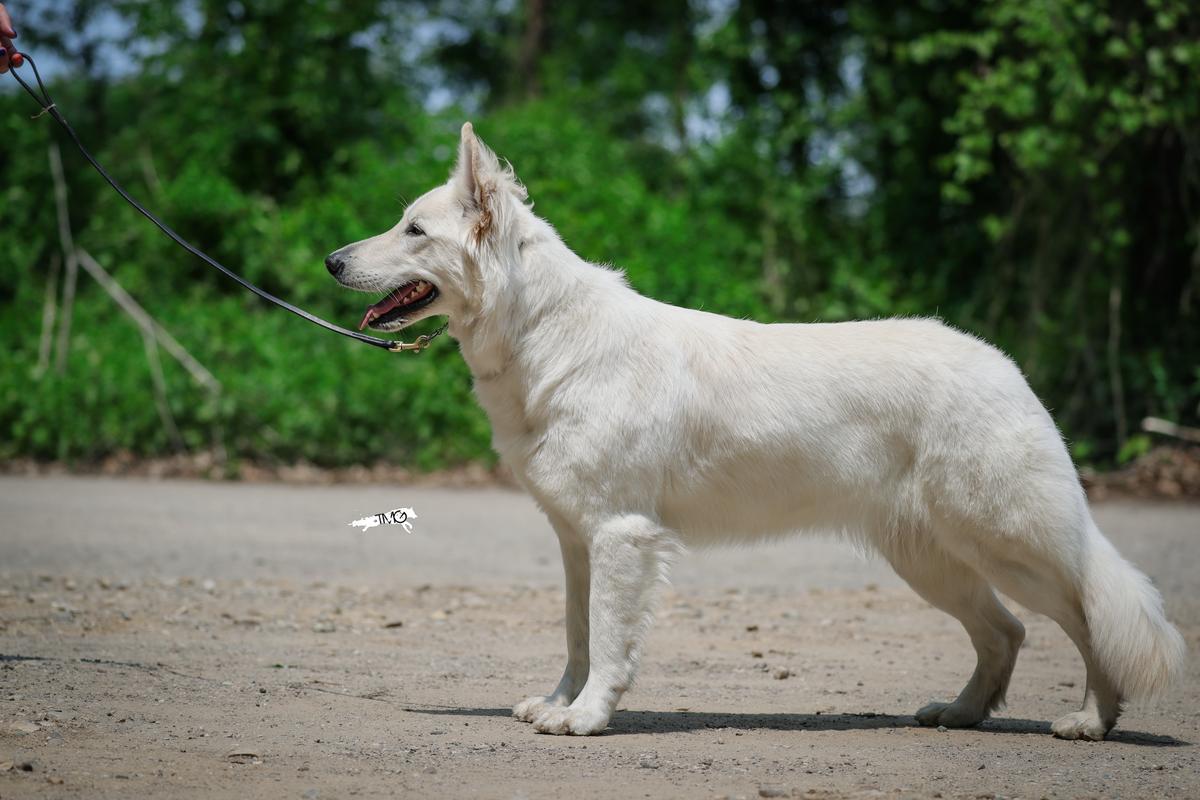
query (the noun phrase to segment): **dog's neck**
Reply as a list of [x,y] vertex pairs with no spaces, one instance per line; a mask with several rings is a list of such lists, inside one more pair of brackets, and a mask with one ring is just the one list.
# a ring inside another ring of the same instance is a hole
[[463,356],[477,382],[495,380],[517,366],[530,367],[529,359],[519,357],[524,347],[550,319],[569,311],[587,292],[590,275],[596,269],[583,261],[565,245],[549,225],[542,223],[521,236],[520,246],[509,257],[513,263],[500,263],[478,266],[477,271],[489,285],[483,285],[477,311],[458,320],[451,318],[449,331],[459,342]]
[[[519,475],[556,418],[553,407],[561,392],[570,392],[575,381],[592,379],[603,372],[603,364],[613,362],[613,350],[628,348],[644,324],[643,298],[627,286],[621,273],[585,262],[565,245],[549,225],[540,223],[523,232],[521,247],[512,247],[512,261],[499,269],[480,269],[476,273],[495,283],[487,286],[487,302],[478,304],[479,313],[451,319],[450,328],[473,375],[475,394],[491,422],[493,447]],[[563,346],[570,341],[588,342],[585,350]]]

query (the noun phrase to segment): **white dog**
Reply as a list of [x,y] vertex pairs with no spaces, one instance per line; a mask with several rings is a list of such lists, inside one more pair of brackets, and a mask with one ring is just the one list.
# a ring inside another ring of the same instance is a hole
[[922,725],[973,726],[1001,706],[1024,633],[1021,623],[998,601],[994,589],[1055,620],[1079,648],[1088,670],[1083,708],[1052,723],[1053,733],[1066,738],[1101,739],[1115,725],[1123,701],[1163,690],[1184,660],[1184,640],[1164,617],[1161,597],[1146,577],[1121,558],[1093,522],[1076,473],[1055,425],[1014,364],[995,348],[933,320],[913,319],[827,324],[761,324],[662,304],[632,291],[620,272],[583,261],[526,205],[526,192],[509,168],[477,139],[469,123],[463,127],[457,165],[448,182],[412,203],[395,229],[333,252],[325,264],[345,287],[388,294],[368,309],[361,325],[392,332],[432,315],[445,315],[473,375],[475,390],[492,423],[494,448],[548,515],[561,546],[566,575],[567,665],[557,689],[517,704],[513,714],[545,733],[595,734],[603,730],[635,675],[641,643],[651,620],[653,593],[680,547],[809,531],[838,531],[879,551],[922,598],[961,621],[977,651],[977,669],[954,701],[929,703],[915,714]]

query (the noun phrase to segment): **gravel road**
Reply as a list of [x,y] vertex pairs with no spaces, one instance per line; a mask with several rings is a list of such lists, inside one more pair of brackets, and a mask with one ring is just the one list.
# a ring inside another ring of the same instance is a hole
[[[973,668],[974,654],[957,623],[923,603],[882,563],[820,538],[690,554],[679,565],[648,643],[641,676],[604,736],[585,738],[542,737],[508,715],[514,701],[552,689],[563,663],[562,582],[556,540],[531,501],[512,491],[332,486],[328,487],[61,477],[0,478],[0,797],[278,798],[405,797],[947,797],[1200,797],[1200,668],[1191,665],[1182,684],[1157,706],[1134,705],[1105,743],[1062,742],[1049,737],[1049,721],[1079,703],[1083,674],[1076,651],[1054,624],[1016,608],[1029,630],[1003,713],[974,731],[941,731],[917,727],[910,714],[929,699],[951,699]],[[1200,506],[1111,502],[1097,507],[1097,519],[1119,548],[1158,583],[1193,652],[1200,641]],[[417,511],[411,534],[394,525],[360,532],[349,521],[402,506]]]

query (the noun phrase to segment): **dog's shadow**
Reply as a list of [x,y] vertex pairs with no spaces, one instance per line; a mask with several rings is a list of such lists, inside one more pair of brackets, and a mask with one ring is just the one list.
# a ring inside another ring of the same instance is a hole
[[[605,736],[690,732],[703,730],[854,731],[882,729],[915,728],[930,730],[919,725],[913,717],[867,713],[823,714],[783,713],[736,713],[677,711],[649,711],[621,710],[615,715],[609,728],[604,732]],[[974,729],[983,733],[1017,735],[1051,735],[1049,722],[1015,718],[990,718]],[[1174,737],[1119,729],[1109,734],[1106,741],[1139,746],[1162,747],[1180,747],[1192,744]],[[413,713],[448,716],[511,717],[511,710],[506,708],[466,708],[443,706],[418,707],[414,704],[404,704],[404,710]]]

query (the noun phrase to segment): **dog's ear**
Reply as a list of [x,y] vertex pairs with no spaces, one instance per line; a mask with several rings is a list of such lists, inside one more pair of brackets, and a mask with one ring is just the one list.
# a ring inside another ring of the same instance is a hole
[[471,122],[466,122],[462,129],[457,163],[451,177],[451,182],[456,188],[464,208],[477,216],[474,232],[477,241],[481,241],[491,233],[498,217],[504,215],[504,209],[499,206],[508,200],[507,195],[511,194],[522,200],[525,196],[524,188],[517,182],[510,166],[502,165],[497,157],[475,134]]
[[494,153],[476,137],[471,122],[465,122],[462,128],[457,163],[451,180],[457,188],[464,207],[479,213],[483,218],[491,218],[497,187],[497,179],[501,171],[499,163]]
[[478,206],[484,198],[480,188],[487,182],[488,174],[498,170],[498,162],[495,156],[476,136],[471,123],[467,122],[462,125],[457,163],[451,179],[465,199]]

